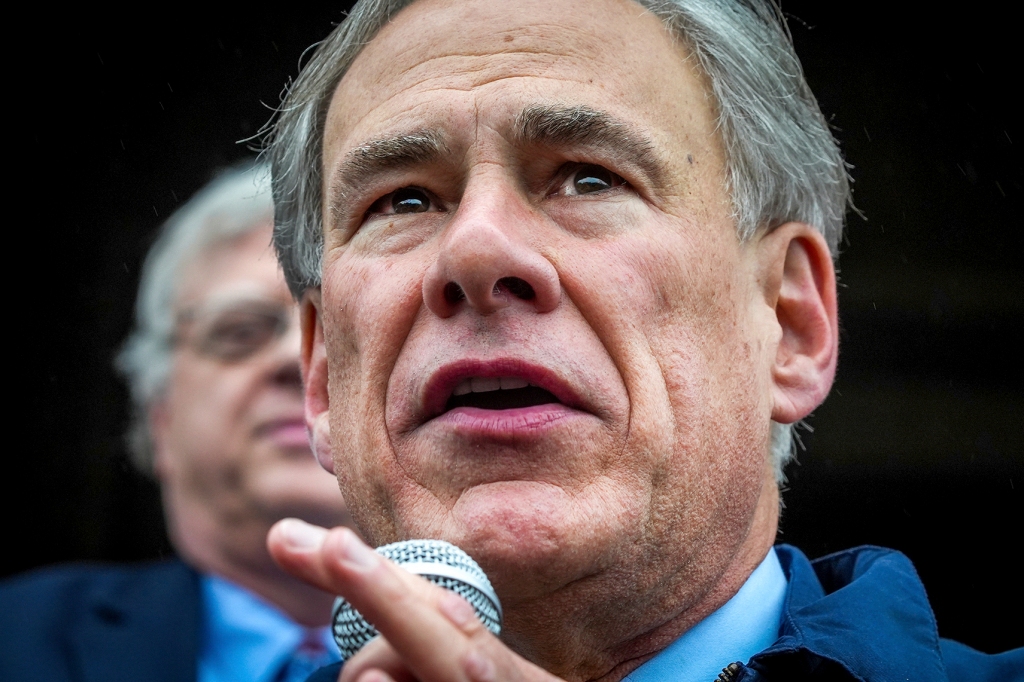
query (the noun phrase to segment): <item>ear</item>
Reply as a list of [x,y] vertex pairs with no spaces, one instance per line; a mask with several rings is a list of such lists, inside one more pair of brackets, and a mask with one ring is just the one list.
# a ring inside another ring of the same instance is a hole
[[835,269],[828,246],[821,234],[809,225],[793,222],[778,227],[763,237],[759,245],[765,298],[773,308],[781,333],[772,370],[773,396],[772,420],[781,423],[792,423],[806,416],[825,399],[833,383],[838,355],[838,325]]
[[333,474],[334,470],[333,450],[331,445],[329,415],[328,372],[325,342],[323,332],[321,294],[320,289],[307,289],[300,302],[300,321],[302,338],[301,343],[300,362],[304,391],[304,412],[307,429],[309,433],[312,450],[323,468]]

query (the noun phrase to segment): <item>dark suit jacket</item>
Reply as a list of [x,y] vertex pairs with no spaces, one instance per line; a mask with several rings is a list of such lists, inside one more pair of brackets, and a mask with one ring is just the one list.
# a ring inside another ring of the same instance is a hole
[[45,569],[10,579],[0,585],[0,679],[4,682],[47,681],[102,682],[191,682],[196,679],[202,612],[198,574],[178,560],[136,565],[71,565]]

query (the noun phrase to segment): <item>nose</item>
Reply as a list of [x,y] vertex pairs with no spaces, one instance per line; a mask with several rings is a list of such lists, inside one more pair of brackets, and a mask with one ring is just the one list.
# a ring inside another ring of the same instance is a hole
[[543,314],[557,308],[562,293],[558,274],[551,262],[523,238],[538,218],[514,196],[503,196],[496,190],[469,200],[464,199],[443,238],[438,257],[428,270],[423,282],[423,298],[429,309],[441,318],[451,317],[464,308],[469,308],[482,315],[489,315],[506,307],[519,304]]

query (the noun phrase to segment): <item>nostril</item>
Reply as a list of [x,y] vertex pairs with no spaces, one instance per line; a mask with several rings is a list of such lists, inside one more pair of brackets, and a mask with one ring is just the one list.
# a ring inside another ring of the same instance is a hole
[[498,280],[495,286],[496,293],[499,287],[503,287],[516,297],[522,300],[531,300],[535,298],[536,294],[532,286],[526,281],[517,277],[506,277]]
[[453,305],[465,300],[465,294],[460,286],[454,282],[448,282],[444,287],[444,298],[448,304]]

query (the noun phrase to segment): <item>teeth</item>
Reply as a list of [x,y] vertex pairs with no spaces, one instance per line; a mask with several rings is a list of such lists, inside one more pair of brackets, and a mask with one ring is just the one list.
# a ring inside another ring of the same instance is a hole
[[481,378],[475,377],[471,379],[472,389],[473,393],[478,393],[495,391],[501,389],[500,378],[495,377]]
[[474,377],[462,380],[455,388],[453,392],[453,396],[459,396],[467,394],[471,392],[478,393],[495,391],[501,389],[510,390],[524,388],[530,385],[526,380],[516,377],[492,377],[486,378]]

